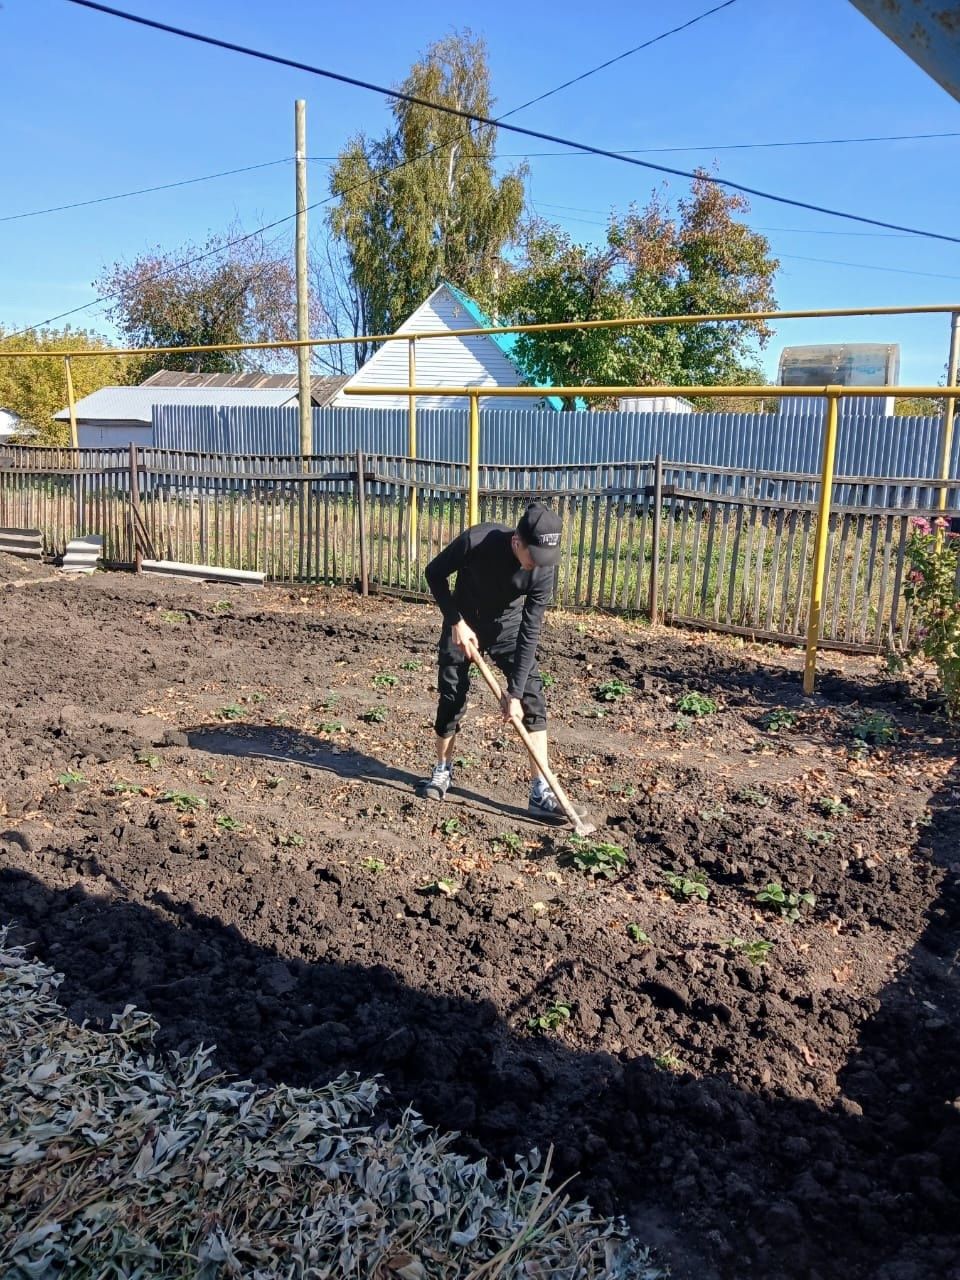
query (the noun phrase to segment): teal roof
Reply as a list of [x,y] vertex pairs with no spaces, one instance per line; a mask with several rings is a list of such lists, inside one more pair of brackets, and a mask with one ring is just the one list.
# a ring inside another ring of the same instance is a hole
[[[476,326],[483,328],[493,327],[494,323],[475,300],[447,280],[440,282],[451,292],[475,322]],[[507,357],[521,375],[526,378],[514,355],[519,336],[517,333],[487,334],[490,339]],[[556,411],[563,411],[563,402],[560,397],[552,396],[544,396],[545,401]],[[585,409],[586,403],[578,398],[576,405],[576,409]]]

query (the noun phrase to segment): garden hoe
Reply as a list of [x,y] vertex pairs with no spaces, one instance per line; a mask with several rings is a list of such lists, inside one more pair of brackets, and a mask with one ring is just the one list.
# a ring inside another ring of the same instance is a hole
[[[595,825],[583,819],[572,805],[546,760],[542,759],[527,730],[518,719],[511,718],[511,723],[525,746],[532,760],[555,795],[565,815],[573,827],[577,835],[586,836],[596,831]],[[474,647],[470,646],[467,650],[467,656],[477,667],[485,683],[500,705],[502,701],[503,693],[498,681],[485,661]]]

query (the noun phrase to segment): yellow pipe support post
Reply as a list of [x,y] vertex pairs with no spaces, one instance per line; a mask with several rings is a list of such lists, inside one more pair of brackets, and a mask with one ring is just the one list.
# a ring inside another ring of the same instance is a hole
[[[944,402],[943,425],[939,463],[939,476],[943,483],[938,492],[938,511],[946,510],[948,493],[956,408],[956,396],[948,395]],[[958,362],[960,364],[960,313],[954,312],[951,319],[951,332],[947,372],[947,388],[957,387]]]
[[[418,455],[416,405],[416,396],[412,392],[408,397],[408,456],[413,462],[413,485],[409,491],[409,500],[408,509],[409,559],[411,565],[416,565],[419,560],[418,509],[418,494],[416,485],[417,475],[416,460]],[[413,388],[416,384],[416,338],[410,338],[408,344],[408,367],[409,385]]]
[[480,522],[479,507],[479,457],[480,435],[479,410],[479,395],[471,391],[469,399],[470,410],[469,419],[469,481],[468,504],[468,526],[474,526]]
[[809,613],[803,686],[805,694],[810,695],[814,690],[826,567],[826,557],[834,476],[838,425],[838,411],[841,387],[827,387],[826,392],[827,408],[823,446],[821,479]]
[[66,385],[68,403],[71,438],[71,446],[74,450],[79,448],[75,398],[70,356],[64,358],[65,367]]

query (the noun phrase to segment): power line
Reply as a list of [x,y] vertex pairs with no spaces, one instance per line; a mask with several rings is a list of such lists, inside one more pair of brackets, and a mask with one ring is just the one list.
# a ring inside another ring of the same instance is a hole
[[[280,159],[192,178],[104,196],[0,217],[0,223],[15,221],[173,189],[229,176],[233,176],[288,162],[292,157]],[[723,0],[725,2],[698,15],[684,23],[659,34],[516,107],[497,119],[502,120],[548,98],[625,59],[691,27],[711,15],[731,6],[737,0]],[[307,157],[310,162],[335,162],[337,157]]]
[[[593,74],[608,65],[632,54],[692,25],[706,16],[733,3],[735,0],[726,0],[726,2],[714,9],[709,10],[679,27],[674,28],[651,39],[644,44],[626,52],[600,66],[594,68],[564,85],[558,86],[554,89],[548,91],[537,98],[514,108],[505,115],[513,115],[545,97],[550,96],[578,80]],[[212,250],[181,263],[175,264],[166,270],[156,273],[152,278],[157,279],[168,273],[188,266],[195,265],[209,257],[214,256],[261,233],[291,220],[297,215],[293,214],[277,220],[246,235]],[[39,323],[17,331],[6,337],[18,337],[38,328],[42,328],[56,321],[95,307],[118,296],[117,292],[99,297],[87,303],[49,318]],[[404,167],[425,158],[446,147],[450,142],[446,142],[432,147],[426,151],[392,166],[387,172],[395,172]],[[327,204],[336,197],[331,196],[307,206],[307,212]],[[351,187],[351,191],[375,181],[382,175],[378,174],[373,177]],[[335,161],[337,157],[310,157],[314,162]],[[161,190],[167,187],[163,186],[147,190]],[[102,199],[119,198],[123,197],[105,197]],[[142,194],[146,192],[127,193],[128,194]],[[348,192],[337,192],[338,196]],[[63,206],[64,209],[76,206]],[[180,184],[168,184],[173,187]],[[81,203],[96,203],[95,201]],[[254,168],[263,166],[250,166]],[[213,177],[222,175],[209,175]],[[271,163],[282,163],[279,161]],[[194,179],[200,181],[205,179]]]
[[[839,145],[883,143],[907,141],[949,139],[960,137],[960,131],[943,132],[819,139],[787,140],[725,144],[707,144],[635,149],[617,148],[618,154],[627,156],[689,152],[712,152],[780,148],[829,146]],[[554,156],[560,157],[585,154],[581,149],[541,152],[500,153],[501,158],[542,158]]]
[[67,0],[72,4],[110,15],[143,26],[204,44],[297,70],[463,119],[482,126],[497,128],[524,136],[616,160],[646,169],[693,181],[700,179],[750,196],[886,229],[953,243],[960,243],[960,237],[902,225],[830,208],[794,198],[775,194],[713,175],[698,174],[639,159],[633,156],[501,121],[469,111],[436,102],[340,73],[143,17],[91,0]]
[[[197,264],[294,219],[298,216],[294,213],[285,216],[205,252],[152,274],[148,279],[152,280],[159,279],[173,271]],[[47,326],[59,320],[100,305],[119,296],[119,291],[96,298],[86,303],[10,334],[4,334],[5,339],[15,338]],[[329,197],[307,206],[308,212],[328,203],[334,197]]]
[[[845,261],[778,252],[777,258],[832,265],[836,265],[859,269],[880,271],[939,279],[957,280],[960,276],[946,274],[942,272],[932,272]],[[607,223],[589,219],[568,216],[565,220],[597,227],[605,227]],[[754,231],[794,231],[803,233],[803,229],[793,228],[771,228],[753,227]],[[821,232],[812,232],[816,234],[866,235],[873,233]],[[584,209],[582,212],[601,213],[599,210]],[[553,208],[575,208],[568,206],[552,205]],[[549,202],[538,202],[546,207]],[[901,238],[895,236],[889,238]]]
[[[512,115],[542,101],[639,52],[651,47],[670,36],[677,34],[695,25],[706,18],[731,6],[737,0],[724,0],[724,2],[699,14],[693,18],[615,56],[516,107],[505,115]],[[505,116],[498,117],[501,121]]]
[[223,177],[241,174],[288,162],[290,156],[285,158],[229,170],[184,180],[177,181],[126,192],[109,195],[52,207],[9,215],[0,216],[0,223],[35,217],[57,212],[75,209],[162,191],[204,182]]
[[[836,230],[789,227],[773,227],[757,225],[751,229],[760,232],[771,232],[824,235],[865,238],[911,238],[906,233],[842,231]],[[594,214],[600,217],[609,217],[609,213],[598,209],[567,205],[541,200],[534,203],[531,199],[531,204],[539,207],[578,213]],[[608,222],[600,222],[590,219],[568,218],[563,220],[583,222],[585,225],[606,226]]]
[[782,258],[807,262],[884,272],[926,277],[945,280],[960,280],[960,275],[951,275],[940,272],[918,271],[902,268],[852,262],[841,260],[833,260],[786,253],[777,255]]

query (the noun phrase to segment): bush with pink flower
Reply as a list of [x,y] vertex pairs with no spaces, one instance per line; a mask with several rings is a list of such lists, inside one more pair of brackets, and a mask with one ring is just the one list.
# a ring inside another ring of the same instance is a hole
[[907,578],[906,596],[913,610],[912,639],[908,658],[922,653],[936,665],[945,695],[948,715],[960,719],[960,589],[958,585],[958,564],[960,560],[960,536],[949,532],[949,521],[939,516],[930,520],[913,518],[907,545],[910,568]]

